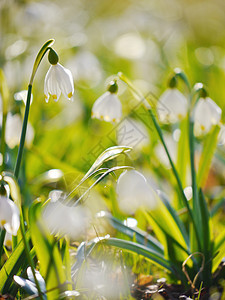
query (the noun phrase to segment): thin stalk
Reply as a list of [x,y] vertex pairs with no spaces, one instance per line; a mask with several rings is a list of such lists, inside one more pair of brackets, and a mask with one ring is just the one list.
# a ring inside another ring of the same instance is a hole
[[1,143],[0,152],[2,155],[2,163],[1,170],[3,171],[5,168],[5,150],[6,146],[5,141],[5,135],[6,125],[7,113],[6,115],[3,111],[2,123],[1,138]]
[[189,112],[188,118],[189,120],[189,142],[190,154],[191,174],[192,182],[193,202],[193,208],[195,220],[196,223],[198,221],[199,226],[196,228],[196,233],[199,249],[201,249],[201,245],[199,235],[200,237],[201,227],[199,227],[202,224],[200,206],[199,207],[198,191],[196,178],[195,163],[195,156],[194,137],[193,130],[194,124]]
[[2,227],[0,234],[0,266],[1,264],[2,251],[3,249],[5,236],[6,234],[6,230],[3,228]]
[[14,172],[16,179],[18,179],[19,175],[20,168],[22,157],[24,146],[26,134],[27,128],[28,119],[29,115],[30,106],[31,98],[32,86],[30,83],[28,86],[27,100],[26,103],[25,113],[24,117],[22,130],[21,135],[19,148],[17,158],[16,164]]

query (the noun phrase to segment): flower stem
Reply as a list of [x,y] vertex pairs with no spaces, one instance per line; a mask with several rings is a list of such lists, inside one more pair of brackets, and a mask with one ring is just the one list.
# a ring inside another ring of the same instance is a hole
[[25,113],[24,117],[22,130],[21,135],[19,148],[17,158],[16,164],[14,172],[16,179],[18,179],[19,175],[20,168],[22,157],[24,146],[26,134],[28,120],[29,114],[30,105],[31,99],[32,86],[30,83],[28,86],[27,100],[26,103]]

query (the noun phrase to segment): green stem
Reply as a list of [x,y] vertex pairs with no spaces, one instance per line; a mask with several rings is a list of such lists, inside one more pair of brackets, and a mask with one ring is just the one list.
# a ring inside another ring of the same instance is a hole
[[[194,123],[192,119],[189,112],[188,120],[189,118],[189,139],[190,155],[191,173],[192,183],[193,203],[193,209],[196,223],[197,222],[197,220],[200,227],[202,223],[201,220],[201,212],[199,204],[198,193],[197,183],[196,179],[195,162],[195,156],[194,137],[193,131]],[[201,233],[201,228],[197,227],[196,233],[199,249],[201,249],[201,245],[199,235],[200,231]]]
[[4,244],[5,234],[6,236],[6,230],[3,228],[1,228],[0,237],[0,265],[1,267],[1,262],[2,252]]
[[24,146],[26,134],[28,120],[29,114],[30,105],[31,99],[32,86],[30,83],[28,86],[27,100],[26,103],[25,113],[24,117],[22,130],[21,135],[19,148],[17,158],[16,164],[14,172],[16,179],[18,179],[19,175],[20,168],[22,157]]
[[1,170],[3,171],[5,168],[5,150],[6,146],[5,143],[5,136],[6,124],[7,114],[3,113],[2,122],[1,139],[1,145],[0,152],[2,155],[2,163]]
[[24,244],[25,251],[28,261],[29,264],[31,268],[35,283],[36,287],[38,291],[38,294],[41,300],[43,300],[43,297],[41,289],[38,281],[36,277],[35,271],[35,267],[30,253],[30,248],[26,238],[24,224],[23,216],[22,215],[22,210],[21,212],[21,222],[20,229],[22,237]]

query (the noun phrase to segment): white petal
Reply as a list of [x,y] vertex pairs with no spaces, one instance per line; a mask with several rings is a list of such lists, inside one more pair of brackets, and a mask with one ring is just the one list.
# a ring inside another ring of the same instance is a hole
[[218,124],[220,120],[221,116],[221,110],[215,103],[211,98],[207,97],[208,98],[200,98],[196,105],[195,109],[194,110],[194,120],[195,124],[194,131],[197,136],[208,133],[213,125]]
[[74,88],[73,79],[71,71],[62,66],[61,64],[57,63],[57,65],[53,66],[55,70],[55,76],[59,87],[62,92],[67,99],[73,98],[72,97],[74,93]]
[[6,197],[2,196],[0,198],[0,220],[1,226],[4,226],[7,232],[8,232],[13,235],[16,235],[20,225],[19,212],[19,211],[15,203],[11,200]]
[[158,198],[156,194],[147,182],[146,178],[140,173],[134,170],[126,171],[121,174],[118,180],[116,189],[118,198],[118,203],[121,210],[126,213],[131,214],[135,212],[139,207],[144,206],[150,209],[154,209],[157,205],[157,198]]
[[219,142],[218,145],[225,145],[225,125],[222,125],[219,133],[218,138]]
[[117,96],[114,94],[107,91],[107,92],[97,99],[93,106],[92,111],[92,118],[96,118],[110,122],[117,122],[121,119],[122,113],[122,108],[121,103]]
[[211,121],[213,125],[215,125],[219,123],[221,118],[222,111],[220,107],[210,98],[208,98],[210,97],[206,98],[207,103],[211,110]]
[[6,130],[5,137],[7,145],[11,148],[13,148],[17,145],[18,145],[20,141],[20,137],[22,128],[22,121],[19,115],[17,114],[13,115],[9,113],[7,116],[6,125]]
[[179,91],[175,88],[169,89],[168,89],[163,93],[159,99],[157,107],[157,110],[160,121],[164,123],[174,123],[180,120],[186,116],[188,108],[188,102],[185,96]]
[[56,71],[55,66],[51,65],[51,66],[48,71],[45,78],[44,89],[45,99],[47,103],[49,99],[49,95],[51,95],[56,102],[59,98],[61,94],[60,88],[59,88],[56,76]]

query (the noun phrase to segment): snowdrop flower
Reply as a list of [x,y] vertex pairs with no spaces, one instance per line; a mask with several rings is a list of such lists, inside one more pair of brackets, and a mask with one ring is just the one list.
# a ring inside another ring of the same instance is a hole
[[225,145],[225,125],[221,125],[221,127],[218,137],[219,142],[218,145],[220,146]]
[[[177,157],[177,141],[175,140],[174,139],[172,135],[166,133],[165,135],[164,133],[164,139],[169,152],[173,161],[176,161]],[[167,169],[171,168],[171,166],[167,155],[162,143],[158,143],[155,148],[155,153],[161,164],[163,164]]]
[[71,71],[65,68],[60,64],[58,62],[58,56],[54,50],[50,49],[48,58],[51,65],[47,73],[45,78],[44,87],[45,101],[48,102],[51,95],[56,102],[59,98],[62,92],[66,98],[70,100],[72,97],[74,93],[74,87],[72,75]]
[[122,107],[120,101],[115,93],[117,92],[118,88],[116,81],[111,81],[108,88],[108,91],[106,92],[100,97],[96,100],[92,108],[92,118],[95,118],[109,122],[117,122],[121,119],[122,113]]
[[200,98],[197,103],[194,109],[194,132],[196,136],[200,136],[208,133],[213,125],[215,125],[219,124],[221,117],[222,110],[220,108],[211,98],[207,97],[205,98]]
[[64,204],[65,202],[64,197],[62,192],[57,190],[50,193],[51,200],[45,207],[43,213],[43,217],[44,221],[48,228],[51,233],[57,235],[57,234],[69,236],[72,240],[76,240],[85,234],[89,223],[89,212],[83,207],[79,206],[75,207]]
[[[12,149],[17,145],[19,145],[22,128],[22,121],[19,114],[17,114],[13,115],[9,113],[7,116],[6,125],[6,130],[5,137],[7,145]],[[25,141],[28,148],[30,147],[33,141],[34,137],[34,130],[30,123],[28,123],[26,136],[26,140]]]
[[188,102],[186,98],[180,91],[175,88],[168,88],[161,96],[159,99],[157,107],[158,117],[159,115],[159,120],[163,123],[175,123],[179,121],[185,117],[187,113],[188,109]]
[[5,196],[0,196],[0,226],[5,228],[7,232],[13,235],[17,235],[17,231],[18,231],[20,225],[19,210],[15,203],[7,197]]
[[[17,101],[23,101],[26,106],[26,104],[28,91],[27,90],[23,90],[14,94],[14,99]],[[33,101],[33,94],[31,94],[31,101],[30,103],[34,102]]]
[[12,234],[6,231],[4,242],[4,246],[5,246],[10,249],[12,248]]
[[118,203],[121,210],[122,211],[127,214],[133,214],[139,207],[143,206],[151,210],[155,209],[158,205],[158,197],[156,193],[148,183],[146,179],[140,172],[134,170],[130,170],[122,173],[117,181],[117,185],[116,190],[118,199]]
[[140,122],[134,119],[128,118],[126,118],[118,125],[117,130],[117,141],[118,145],[126,146],[135,148],[140,150],[143,147],[148,145],[150,141],[148,132],[145,126]]

